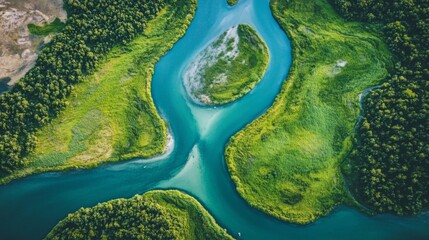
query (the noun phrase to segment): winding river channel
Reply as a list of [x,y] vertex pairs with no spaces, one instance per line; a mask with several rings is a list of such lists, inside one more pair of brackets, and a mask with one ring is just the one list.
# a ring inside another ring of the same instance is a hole
[[[269,0],[241,0],[235,7],[229,7],[224,0],[200,0],[196,16],[186,34],[156,65],[152,89],[155,103],[162,116],[169,124],[174,141],[171,151],[152,160],[137,160],[114,164],[107,164],[95,169],[42,174],[15,181],[5,186],[0,187],[0,239],[39,239],[45,236],[54,225],[68,214],[82,207],[92,206],[100,202],[123,197],[127,198],[154,189],[180,189],[197,198],[229,233],[237,238],[248,239],[414,239],[429,238],[429,213],[407,218],[384,215],[369,217],[347,207],[339,207],[328,216],[308,225],[296,225],[279,221],[250,207],[237,193],[227,171],[223,155],[225,145],[231,136],[267,110],[274,100],[287,76],[292,59],[290,42],[273,17],[269,7]],[[193,104],[187,96],[183,84],[182,76],[186,67],[198,53],[220,34],[229,28],[241,23],[251,24],[264,40],[270,51],[270,64],[262,81],[247,95],[235,102],[222,107],[206,108]]]

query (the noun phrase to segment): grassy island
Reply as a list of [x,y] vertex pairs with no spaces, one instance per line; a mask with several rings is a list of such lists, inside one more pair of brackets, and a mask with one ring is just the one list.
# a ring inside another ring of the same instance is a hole
[[92,74],[82,78],[81,82],[75,85],[66,101],[66,107],[53,121],[39,129],[35,135],[36,147],[27,159],[24,166],[15,170],[1,179],[0,183],[6,183],[14,179],[32,174],[46,171],[93,167],[103,162],[114,161],[139,157],[150,157],[163,152],[166,145],[166,128],[165,124],[156,111],[151,95],[151,81],[155,64],[173,45],[184,34],[192,19],[196,9],[196,1],[179,0],[168,3],[163,8],[158,10],[157,15],[145,25],[144,31],[127,44],[114,47]]
[[366,88],[379,84],[385,79],[392,64],[392,57],[381,37],[381,26],[349,22],[338,16],[330,4],[325,0],[305,1],[293,0],[289,1],[273,0],[271,6],[274,16],[292,41],[293,53],[293,64],[288,78],[273,105],[265,114],[232,137],[225,153],[228,168],[240,195],[255,207],[282,220],[298,223],[309,223],[330,212],[335,206],[349,200],[340,169],[340,164],[351,149],[353,132],[360,113],[359,96]]
[[83,208],[76,212],[68,215],[65,219],[59,222],[48,235],[45,239],[155,239],[185,239],[189,240],[196,239],[234,239],[225,232],[225,230],[219,227],[211,215],[193,198],[178,191],[152,191],[141,195],[137,195],[130,199],[119,199],[100,204],[91,208]]
[[267,46],[252,27],[248,25],[239,25],[233,27],[222,34],[198,55],[194,61],[187,68],[184,78],[186,89],[195,102],[202,104],[213,105],[223,104],[231,102],[239,98],[250,91],[263,76],[268,65],[269,57]]
[[238,3],[239,0],[227,0],[227,3],[231,6],[233,6]]

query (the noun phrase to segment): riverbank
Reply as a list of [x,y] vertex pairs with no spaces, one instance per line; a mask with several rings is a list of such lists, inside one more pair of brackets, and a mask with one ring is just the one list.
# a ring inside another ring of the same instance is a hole
[[41,172],[95,167],[102,163],[130,159],[139,157],[146,158],[162,153],[166,146],[166,128],[165,124],[156,111],[151,95],[151,82],[155,64],[173,45],[184,34],[194,15],[196,8],[196,1],[186,1],[183,6],[163,9],[157,17],[149,22],[143,34],[125,46],[116,47],[111,51],[95,73],[86,78],[83,82],[77,85],[68,100],[68,106],[64,112],[50,124],[42,128],[37,134],[38,144],[34,154],[30,157],[29,164],[25,167],[0,180],[0,184],[5,184],[15,179]]
[[331,6],[324,0],[319,0],[309,3],[294,1],[285,2],[274,0],[271,5],[274,16],[292,41],[294,61],[288,78],[272,107],[261,117],[231,138],[225,154],[229,171],[238,191],[252,206],[280,219],[296,223],[309,223],[328,213],[337,205],[353,201],[348,196],[340,169],[340,164],[351,148],[351,140],[354,125],[359,117],[359,94],[367,88],[379,84],[387,75],[392,64],[391,55],[382,39],[380,26],[360,24],[346,21],[337,15]]
[[135,239],[133,238],[155,239],[233,239],[226,231],[219,226],[213,218],[196,199],[176,190],[171,190],[167,191],[151,191],[141,195],[137,195],[129,199],[118,199],[99,204],[90,208],[81,209],[74,213],[70,214],[56,225],[45,239],[56,239],[89,237],[93,239],[100,239],[105,237],[111,239]]

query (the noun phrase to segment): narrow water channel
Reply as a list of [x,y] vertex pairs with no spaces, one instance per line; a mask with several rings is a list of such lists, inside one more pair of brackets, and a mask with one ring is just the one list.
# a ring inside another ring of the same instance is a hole
[[[39,239],[45,236],[54,225],[68,214],[82,207],[92,206],[100,202],[122,197],[126,198],[154,189],[180,189],[197,198],[229,233],[237,238],[250,239],[400,239],[429,238],[429,214],[423,214],[410,218],[404,218],[387,215],[369,217],[349,208],[341,207],[328,216],[323,218],[312,224],[302,226],[279,221],[252,208],[237,194],[231,181],[225,165],[223,154],[226,143],[232,135],[263,113],[273,102],[287,76],[291,60],[291,49],[289,40],[273,18],[269,6],[269,0],[241,0],[235,7],[229,7],[224,0],[200,0],[196,16],[186,34],[156,65],[152,89],[155,103],[162,116],[168,123],[174,139],[174,148],[170,154],[153,160],[138,160],[106,165],[96,169],[36,175],[20,180],[0,188],[0,239]],[[241,23],[247,23],[254,27],[266,43],[270,51],[270,64],[262,81],[248,94],[234,103],[215,108],[206,108],[193,104],[186,95],[182,79],[185,68],[199,52],[220,34],[229,28]]]

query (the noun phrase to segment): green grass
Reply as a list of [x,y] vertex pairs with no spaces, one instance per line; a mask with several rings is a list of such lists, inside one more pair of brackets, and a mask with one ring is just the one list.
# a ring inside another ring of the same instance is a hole
[[[202,87],[191,92],[198,100],[205,104],[214,105],[229,103],[241,97],[250,91],[262,78],[268,65],[269,57],[267,46],[252,27],[248,25],[240,24],[237,29],[239,40],[237,45],[238,53],[235,57],[227,56],[227,51],[231,52],[234,48],[234,39],[226,40],[227,32],[224,33],[205,50],[203,50],[204,58],[214,59],[214,63],[210,61],[205,64],[197,66],[203,70],[199,72],[201,80],[200,80]],[[226,50],[220,54],[216,55],[207,49],[221,49],[226,46]]]
[[226,233],[226,230],[221,228],[210,214],[197,200],[176,190],[170,190],[166,191],[152,191],[144,194],[147,198],[152,199],[164,206],[171,211],[181,212],[181,221],[189,227],[183,229],[184,235],[183,233],[184,239],[234,239]]
[[159,16],[149,22],[144,33],[125,46],[116,47],[107,57],[105,62],[101,64],[96,72],[77,85],[68,100],[68,106],[57,119],[39,131],[37,135],[38,143],[35,152],[30,158],[30,162],[24,169],[18,170],[0,182],[4,184],[14,179],[36,173],[46,171],[93,167],[103,162],[121,160],[142,157],[146,158],[161,153],[166,145],[166,128],[165,124],[156,111],[151,95],[151,81],[155,64],[173,45],[184,34],[192,19],[197,5],[194,1],[189,1],[186,6],[178,8],[167,7],[160,12]]
[[29,24],[28,27],[29,30],[31,34],[42,36],[46,36],[52,33],[60,32],[63,28],[65,24],[63,22],[62,23],[60,19],[56,18],[52,23],[47,24],[43,26],[38,26],[33,24]]
[[[174,235],[174,239],[194,240],[201,239],[233,239],[229,234],[216,223],[214,219],[197,200],[187,195],[175,190],[168,191],[152,191],[148,192],[143,195],[137,195],[130,199],[119,199],[99,204],[92,208],[86,209],[82,209],[75,213],[69,215],[68,217],[57,224],[47,237],[47,239],[58,239],[69,238],[78,234],[82,234],[89,239],[96,239],[95,232],[102,232],[112,238],[112,234],[117,234],[118,232],[131,233],[135,236],[139,236],[139,239],[153,239],[145,235],[149,230],[151,235],[156,234],[158,239],[172,239],[171,236],[161,236],[170,230]],[[163,225],[163,229],[153,229],[153,225],[134,226],[135,221],[152,223],[161,222],[162,218],[167,224],[167,226]],[[149,206],[152,210],[145,215],[149,219],[142,219],[132,220],[141,215],[138,211],[148,211],[142,206]],[[92,238],[87,234],[93,233]],[[114,226],[107,224],[114,222]],[[151,217],[157,219],[156,222]]]
[[[367,88],[378,84],[385,78],[392,63],[391,55],[382,40],[380,26],[368,25],[346,21],[337,15],[326,0],[317,0],[306,2],[295,0],[288,1],[272,0],[271,5],[274,15],[291,40],[293,49],[293,64],[288,78],[274,104],[264,115],[246,127],[232,138],[225,153],[229,171],[236,185],[238,192],[253,206],[282,220],[298,223],[309,223],[330,212],[335,206],[350,200],[344,185],[344,181],[340,169],[340,164],[350,150],[354,126],[360,113],[359,102],[359,94]],[[346,65],[342,67],[341,61],[347,61]]]
[[238,3],[239,0],[227,0],[227,3],[231,6],[233,6]]

